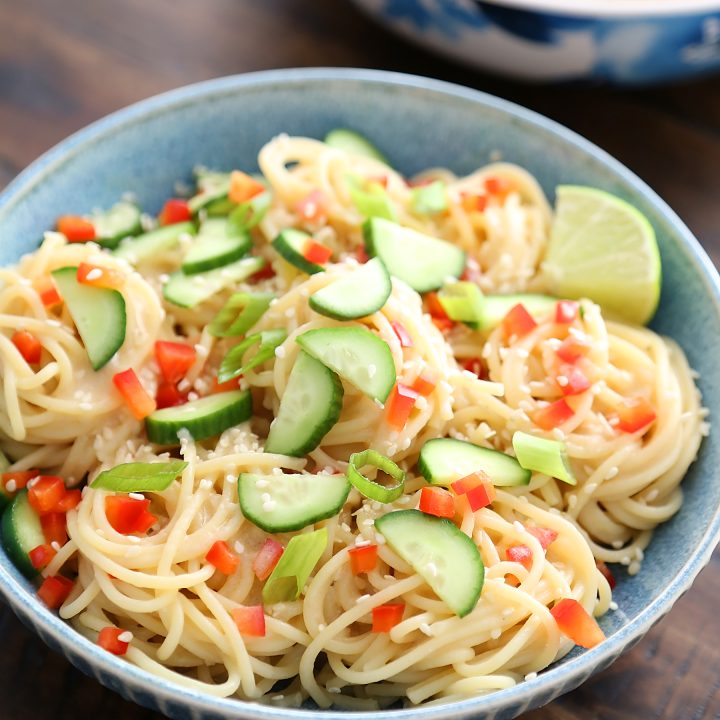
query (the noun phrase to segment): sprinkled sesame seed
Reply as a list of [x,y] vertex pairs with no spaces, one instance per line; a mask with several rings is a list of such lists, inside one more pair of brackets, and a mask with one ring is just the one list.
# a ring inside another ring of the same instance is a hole
[[17,485],[16,480],[12,479],[8,481],[7,482],[5,486],[7,491],[12,493],[16,491],[17,489]]
[[256,487],[262,489],[268,487],[269,485],[270,484],[268,480],[264,479],[261,478],[256,481]]
[[286,351],[285,349],[282,345],[275,348],[275,356],[279,358],[284,358],[286,355]]
[[536,679],[538,675],[537,672],[532,672],[528,673],[524,676],[526,681],[530,681]]
[[120,634],[119,634],[117,639],[121,642],[128,643],[132,641],[134,637],[133,633],[129,631],[125,631]]
[[570,383],[567,377],[563,375],[558,375],[556,378],[557,383],[562,387],[566,386]]
[[426,566],[426,569],[428,573],[431,577],[437,577],[438,573],[438,571],[437,567],[433,562],[429,562]]
[[145,496],[141,493],[134,492],[130,492],[128,495],[130,498],[141,501],[145,499]]
[[239,541],[235,541],[233,545],[235,552],[239,554],[243,554],[245,549],[243,544]]
[[360,523],[364,526],[368,526],[369,527],[374,525],[376,521],[372,518],[368,518],[364,520]]
[[553,437],[558,440],[564,440],[566,436],[564,431],[560,428],[556,427],[557,428],[553,428],[552,433]]
[[271,512],[276,509],[277,504],[274,500],[270,500],[266,502],[264,502],[262,506],[264,511],[269,512]]
[[351,528],[350,527],[346,522],[342,522],[340,526],[343,531],[347,533],[349,533],[351,532]]
[[208,490],[212,488],[214,484],[210,479],[205,478],[200,481],[199,485],[200,489],[204,490]]
[[517,348],[515,352],[516,352],[517,356],[523,359],[525,359],[529,357],[529,352],[527,349],[523,348]]
[[355,546],[358,547],[366,546],[372,544],[371,541],[366,539],[361,536],[357,536],[355,540]]
[[318,624],[318,631],[321,632],[325,630],[327,626],[323,623],[319,623],[321,624]]
[[522,393],[530,395],[529,394],[531,393],[530,388],[527,384],[522,384],[518,386],[518,388]]
[[184,379],[179,382],[177,387],[180,392],[184,392],[190,389],[191,388],[191,384],[189,380],[185,379]]
[[626,555],[627,556],[623,556],[620,561],[622,565],[629,565],[631,561],[631,559],[630,557]]
[[609,604],[609,609],[612,611],[617,611],[619,606],[618,605],[615,601],[611,601]]
[[272,498],[270,494],[268,493],[264,493],[261,495],[261,499],[263,503],[265,503],[271,500]]
[[52,548],[55,552],[59,552],[61,550],[61,546],[59,542],[55,540],[53,540],[50,544]]
[[341,693],[341,689],[337,687],[333,686],[330,686],[326,688],[329,693],[334,694],[339,694]]
[[103,271],[99,268],[94,268],[88,272],[86,276],[86,279],[91,281],[96,280],[102,277]]
[[367,369],[368,377],[372,379],[376,374],[377,370],[376,365],[372,363],[368,365]]
[[499,639],[502,633],[501,629],[500,628],[496,628],[491,631],[490,636],[491,638],[495,640]]
[[231,483],[235,483],[237,479],[235,475],[228,473],[230,474],[226,474],[225,478],[226,482]]
[[203,344],[199,343],[198,343],[194,345],[194,348],[198,356],[202,357],[206,357],[208,354],[208,350]]

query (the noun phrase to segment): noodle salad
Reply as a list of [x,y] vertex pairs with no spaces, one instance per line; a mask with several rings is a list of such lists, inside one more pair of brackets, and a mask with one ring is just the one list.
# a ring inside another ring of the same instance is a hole
[[[709,429],[693,373],[678,345],[642,326],[657,305],[659,262],[647,306],[622,320],[627,298],[601,293],[589,271],[566,293],[550,270],[562,236],[575,237],[571,200],[607,208],[652,234],[646,220],[619,199],[589,188],[560,187],[555,211],[530,173],[508,163],[493,163],[463,178],[437,168],[406,180],[367,140],[349,130],[335,130],[323,141],[282,135],[259,151],[260,175],[197,168],[195,188],[178,187],[157,218],[144,214],[130,198],[87,216],[62,216],[38,249],[0,272],[0,493],[3,545],[21,572],[37,582],[40,599],[94,643],[156,675],[203,692],[296,707],[309,698],[322,708],[375,709],[395,703],[446,702],[506,688],[528,679],[577,646],[594,647],[605,638],[595,618],[614,608],[612,562],[637,574],[655,526],[671,517],[683,503],[680,483]],[[599,212],[582,210],[580,234],[588,235]]]

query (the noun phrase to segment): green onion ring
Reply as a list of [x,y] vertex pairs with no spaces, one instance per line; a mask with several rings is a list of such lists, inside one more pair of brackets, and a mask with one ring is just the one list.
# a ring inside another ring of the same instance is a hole
[[[404,491],[405,472],[391,460],[378,452],[370,449],[350,455],[347,477],[351,484],[364,496],[382,503],[388,503],[392,502],[402,495]],[[367,465],[373,466],[389,475],[396,483],[391,486],[384,486],[364,476],[358,469]]]

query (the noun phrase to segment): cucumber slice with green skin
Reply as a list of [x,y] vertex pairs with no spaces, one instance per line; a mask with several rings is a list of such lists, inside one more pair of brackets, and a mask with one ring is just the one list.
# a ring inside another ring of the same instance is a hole
[[355,131],[344,128],[337,128],[328,132],[324,139],[325,144],[337,149],[354,154],[369,157],[380,161],[389,166],[390,164],[384,154],[372,143],[366,138]]
[[368,255],[380,257],[390,274],[404,281],[418,292],[422,293],[438,289],[450,277],[458,278],[463,273],[465,265],[465,254],[461,249],[450,243],[432,237],[382,218],[375,217],[368,220],[363,226],[364,237]]
[[479,330],[490,330],[498,326],[512,308],[518,304],[522,304],[529,313],[536,319],[541,318],[554,311],[558,299],[550,296],[538,294],[516,294],[512,295],[485,295],[482,300],[482,319],[476,323],[467,323],[473,328]]
[[244,232],[236,232],[233,227],[226,219],[212,218],[203,222],[193,243],[186,254],[182,264],[182,271],[187,275],[203,272],[224,266],[241,258],[248,253],[252,245],[250,235]]
[[348,496],[351,487],[345,475],[313,474],[297,474],[267,475],[241,474],[238,481],[239,504],[244,516],[254,524],[269,533],[289,532],[302,529],[316,522],[335,516],[343,506]]
[[2,540],[4,548],[16,568],[28,579],[32,579],[38,575],[38,571],[34,568],[29,558],[28,553],[35,548],[46,543],[39,517],[28,501],[27,491],[23,489],[16,496],[4,511],[2,517]]
[[311,295],[309,299],[310,307],[317,312],[328,317],[341,320],[350,320],[365,317],[379,311],[385,304],[390,295],[392,288],[390,276],[379,258],[373,258],[363,265]]
[[227,198],[230,187],[230,173],[208,173],[204,178],[204,182],[202,175],[198,179],[198,186],[199,192],[188,200],[188,207],[194,215],[201,209],[216,201]]
[[[0,512],[13,500],[13,495],[6,490],[4,482],[2,482],[2,478],[0,477]],[[10,465],[9,461],[0,450],[0,476],[4,473]]]
[[266,261],[260,257],[248,257],[236,261],[223,267],[205,272],[192,275],[187,275],[180,271],[173,273],[163,288],[163,294],[166,300],[181,307],[190,308],[199,304],[208,299],[218,292],[236,283],[246,279],[263,268]]
[[123,201],[116,204],[108,210],[93,215],[92,220],[95,230],[98,243],[106,248],[115,249],[122,240],[127,237],[138,235],[142,229],[140,208],[133,203]]
[[418,462],[418,468],[425,479],[431,484],[448,486],[453,482],[474,472],[481,470],[486,473],[495,486],[512,486],[525,485],[530,482],[531,472],[521,467],[515,458],[499,451],[478,446],[472,443],[452,438],[438,438],[427,441],[422,447]]
[[375,527],[385,538],[389,546],[410,565],[459,618],[467,615],[475,608],[481,593],[484,581],[484,565],[479,551],[473,540],[461,531],[449,520],[429,515],[413,509],[392,512],[376,519]]
[[218,435],[229,428],[249,419],[252,413],[252,399],[249,391],[238,390],[215,394],[177,406],[155,411],[145,419],[146,432],[150,441],[162,445],[179,445],[178,432],[185,428],[196,442]]
[[272,241],[272,245],[279,254],[288,262],[300,270],[309,274],[313,274],[324,271],[324,267],[315,263],[309,261],[305,258],[303,253],[304,249],[311,237],[308,233],[294,229],[285,229]]
[[63,267],[52,272],[53,278],[77,329],[94,370],[99,370],[108,362],[124,343],[126,332],[126,305],[122,294],[116,290],[80,284],[77,280],[77,267]]
[[290,374],[286,388],[281,400],[277,416],[271,425],[264,452],[301,457],[315,449],[340,417],[344,392],[341,381],[335,373],[318,360],[301,351]]
[[238,204],[232,201],[226,196],[222,196],[210,202],[204,207],[208,217],[226,217],[232,213],[238,206]]
[[307,331],[296,338],[297,343],[307,352],[353,385],[364,394],[377,401],[384,403],[396,381],[396,370],[390,349],[386,342],[367,329],[358,327],[333,327]]
[[161,227],[133,238],[125,239],[114,252],[115,256],[122,258],[134,265],[150,259],[163,252],[174,249],[179,243],[182,234],[196,235],[196,228],[194,223],[188,221]]

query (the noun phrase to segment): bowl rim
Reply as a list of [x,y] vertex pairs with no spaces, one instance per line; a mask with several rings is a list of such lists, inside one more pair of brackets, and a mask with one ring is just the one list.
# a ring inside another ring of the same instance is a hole
[[[193,712],[221,713],[224,718],[282,719],[311,720],[346,720],[349,714],[358,720],[377,720],[379,716],[392,720],[452,720],[474,717],[480,712],[500,712],[514,705],[524,711],[577,687],[596,670],[609,664],[630,645],[639,640],[670,609],[708,563],[720,536],[720,506],[694,551],[661,592],[635,619],[612,634],[605,642],[573,658],[569,664],[545,669],[535,678],[489,694],[445,704],[376,711],[312,710],[274,707],[232,698],[220,698],[194,690],[154,675],[102,650],[49,610],[21,584],[19,572],[6,568],[6,555],[0,562],[0,592],[16,614],[48,643],[60,649],[74,664],[80,657],[104,685],[110,676],[123,686],[112,688],[137,702],[145,696],[172,707],[182,703]],[[0,192],[0,225],[4,216],[45,178],[88,147],[106,139],[119,129],[155,115],[176,111],[182,107],[250,89],[344,82],[429,93],[464,101],[502,113],[549,134],[599,162],[640,195],[675,228],[681,240],[680,247],[704,283],[716,312],[720,316],[720,279],[714,265],[684,223],[650,187],[612,156],[571,130],[531,110],[480,91],[439,80],[393,72],[366,69],[317,67],[270,70],[223,77],[192,84],[142,100],[92,123],[63,140],[34,161]]]
[[523,10],[533,11],[545,14],[554,12],[572,16],[594,18],[599,20],[621,18],[641,19],[672,16],[681,16],[720,11],[720,0],[522,0],[482,0],[488,4]]

